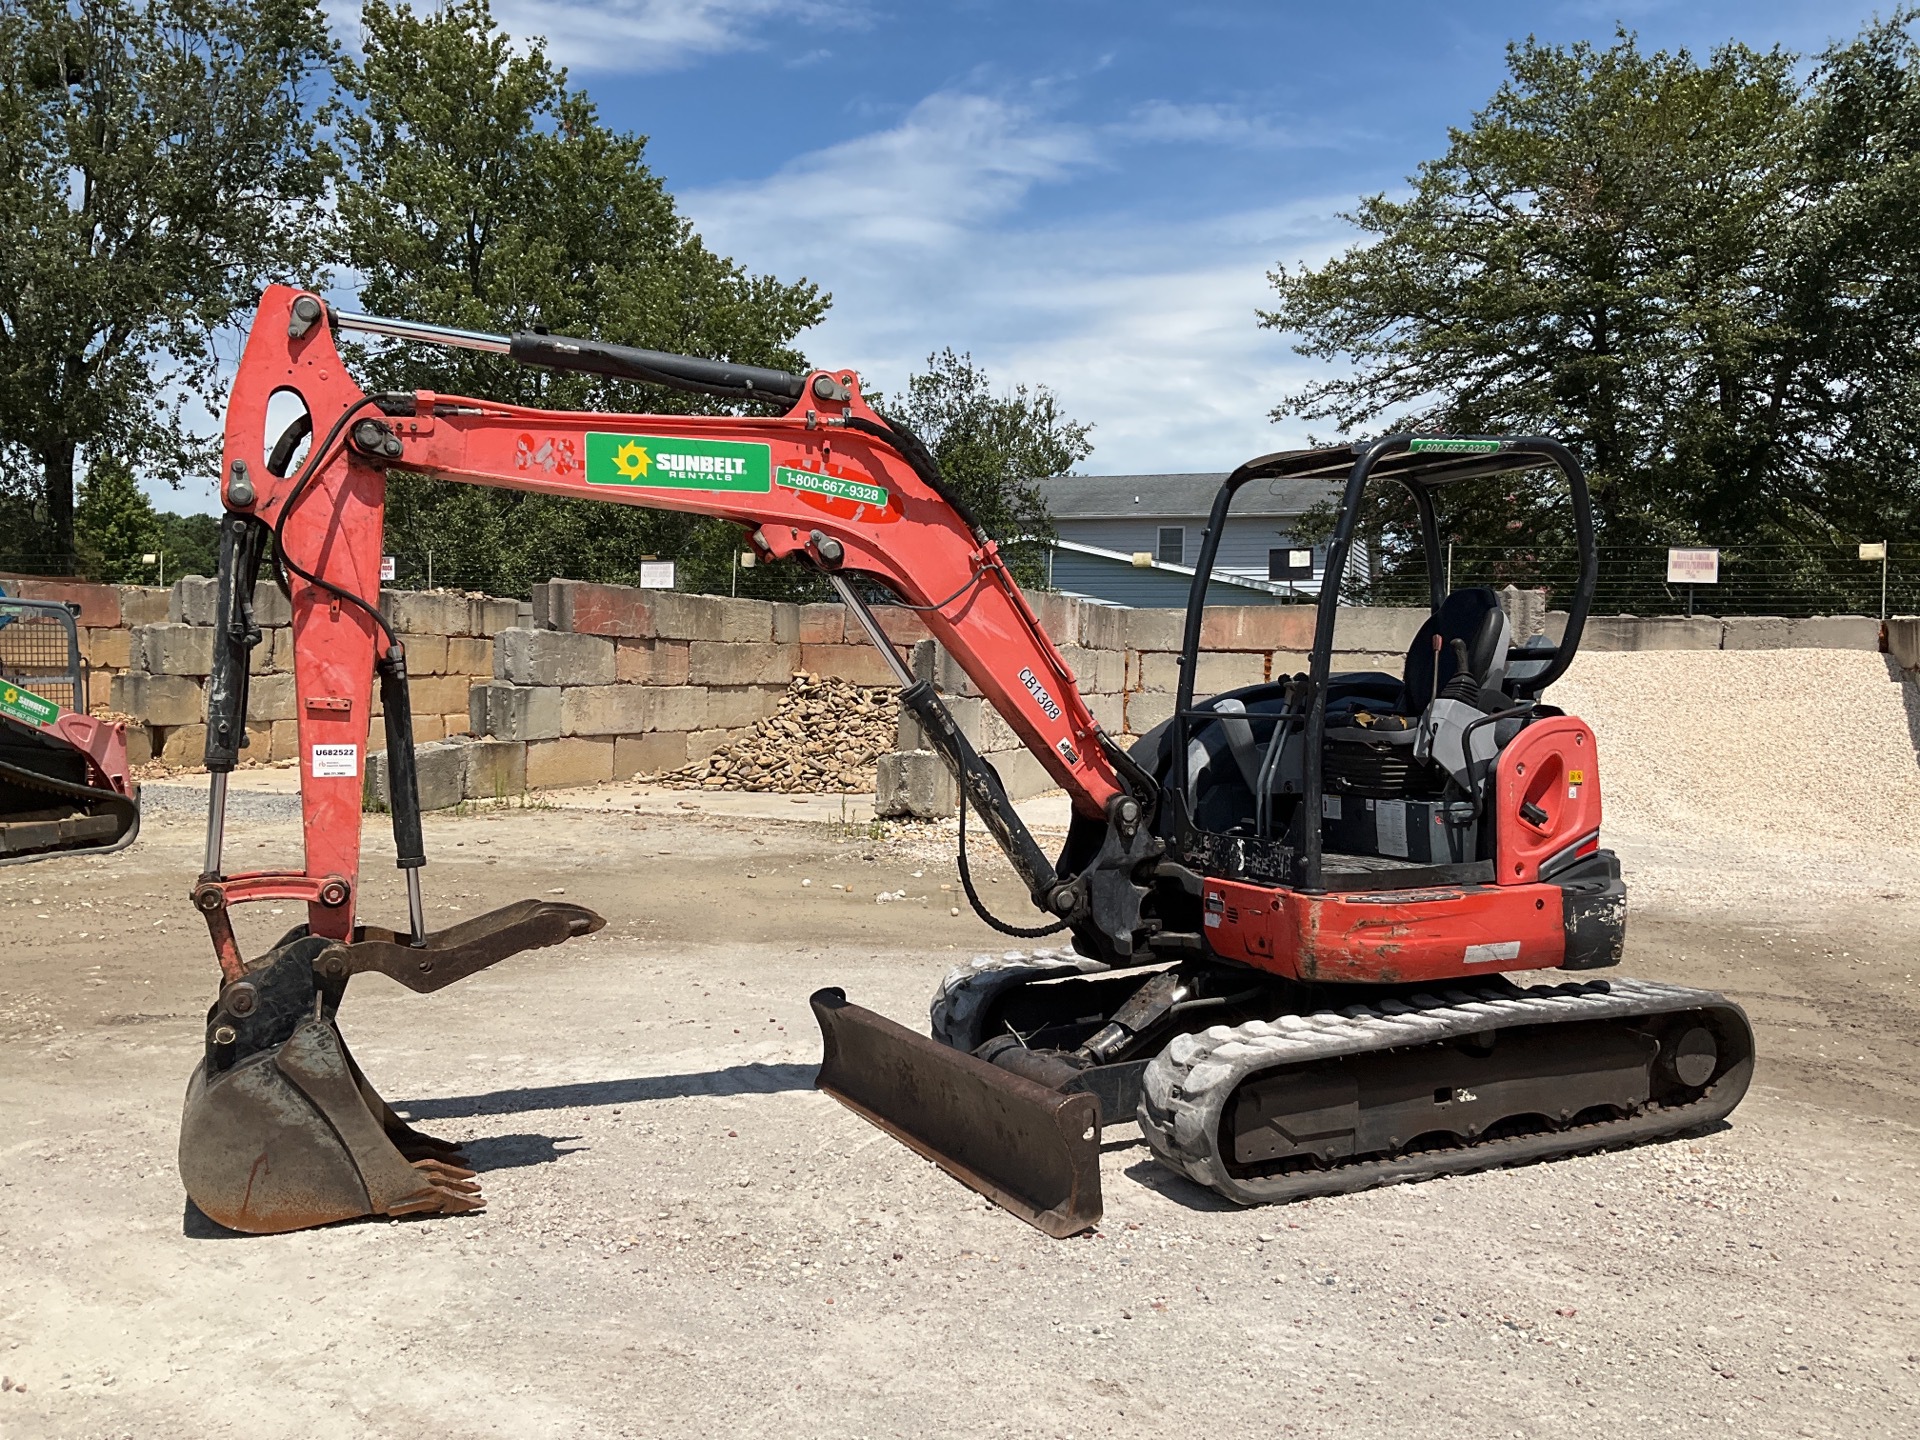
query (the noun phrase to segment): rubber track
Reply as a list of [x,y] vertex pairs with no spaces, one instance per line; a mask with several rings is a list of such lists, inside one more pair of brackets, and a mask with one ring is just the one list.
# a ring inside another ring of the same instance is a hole
[[945,1045],[970,1052],[990,1037],[980,1032],[986,1010],[997,996],[1027,981],[1077,973],[1094,973],[1107,969],[1101,963],[1078,955],[1069,949],[1040,949],[1030,952],[1010,951],[998,956],[982,954],[948,972],[928,1007],[932,1038]]
[[1552,1158],[1658,1138],[1712,1123],[1734,1110],[1752,1077],[1751,1049],[1733,1064],[1695,1102],[1651,1108],[1633,1116],[1546,1132],[1262,1177],[1229,1174],[1220,1146],[1227,1103],[1238,1088],[1264,1070],[1383,1049],[1432,1044],[1505,1027],[1597,1019],[1616,1020],[1698,1008],[1733,1014],[1745,1026],[1744,1011],[1718,993],[1631,979],[1522,988],[1504,982],[1347,1007],[1341,1011],[1287,1016],[1178,1036],[1147,1065],[1137,1117],[1143,1133],[1159,1162],[1235,1202],[1250,1205],[1294,1200]]

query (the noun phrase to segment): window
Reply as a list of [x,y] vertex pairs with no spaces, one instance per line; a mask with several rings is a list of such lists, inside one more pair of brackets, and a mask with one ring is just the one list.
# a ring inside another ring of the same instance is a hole
[[1163,526],[1158,528],[1158,540],[1155,558],[1160,562],[1177,564],[1184,563],[1184,526]]

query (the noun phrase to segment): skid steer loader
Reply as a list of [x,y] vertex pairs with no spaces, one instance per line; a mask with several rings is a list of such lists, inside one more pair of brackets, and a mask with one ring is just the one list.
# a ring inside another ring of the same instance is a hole
[[[823,990],[812,998],[825,1040],[820,1086],[1047,1233],[1067,1235],[1098,1220],[1100,1128],[1135,1116],[1158,1158],[1236,1201],[1256,1203],[1628,1143],[1709,1123],[1736,1105],[1752,1068],[1751,1035],[1737,1006],[1709,993],[1590,976],[1620,960],[1625,908],[1617,862],[1599,844],[1599,771],[1592,730],[1541,699],[1572,659],[1594,590],[1593,528],[1584,475],[1552,439],[1400,437],[1249,461],[1222,486],[1196,575],[1174,716],[1129,749],[1103,731],[999,554],[912,433],[868,407],[852,370],[793,374],[533,332],[498,336],[340,312],[312,293],[279,286],[263,295],[233,388],[226,426],[218,640],[209,692],[207,759],[213,778],[204,871],[194,892],[223,975],[182,1119],[181,1172],[194,1202],[233,1229],[270,1232],[364,1215],[470,1211],[480,1204],[476,1179],[453,1147],[411,1131],[374,1091],[349,1055],[336,1018],[350,977],[376,970],[417,991],[434,990],[516,953],[598,929],[600,917],[578,907],[526,900],[435,934],[426,931],[405,649],[377,605],[386,472],[697,513],[734,521],[757,560],[802,563],[824,575],[900,679],[903,700],[1027,890],[1072,948],[956,973],[935,998],[929,1039]],[[1333,675],[1332,634],[1361,495],[1373,479],[1408,487],[1432,551],[1436,496],[1457,479],[1547,470],[1569,485],[1583,562],[1560,641],[1516,648],[1485,592],[1441,593],[1400,675]],[[1343,479],[1345,490],[1305,672],[1218,697],[1194,693],[1207,580],[1231,498],[1250,483],[1296,476]],[[266,558],[291,596],[305,839],[302,870],[228,875],[222,870],[225,782],[243,737],[254,578]],[[437,393],[365,394],[352,382],[335,345],[345,331],[500,353],[529,364],[631,378],[740,402],[771,402],[779,415],[674,416],[559,413]],[[849,578],[880,584],[907,603],[1073,801],[1074,823],[1059,859],[1049,860],[932,686],[915,679]],[[363,924],[358,909],[362,770],[376,672],[391,763],[392,825],[410,902],[404,929]],[[260,956],[241,954],[229,912],[260,899],[303,902],[308,920]],[[304,413],[277,436],[267,433],[268,402],[291,393]],[[1521,987],[1504,972],[1576,971],[1578,981]],[[1036,933],[988,915],[962,864],[969,901],[1010,934]]]
[[130,777],[124,724],[89,715],[88,674],[82,659],[74,614],[64,603],[0,595],[0,863],[19,863],[61,854],[105,854],[130,845],[139,830],[138,787]]

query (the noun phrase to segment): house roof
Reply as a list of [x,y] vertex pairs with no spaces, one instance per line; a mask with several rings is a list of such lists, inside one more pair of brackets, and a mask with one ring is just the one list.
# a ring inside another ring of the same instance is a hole
[[[1038,484],[1052,516],[1058,520],[1136,518],[1194,519],[1208,515],[1226,472],[1186,474],[1095,476],[1066,475],[1043,480]],[[1337,498],[1341,487],[1324,479],[1282,478],[1248,483],[1235,498],[1232,511],[1234,516],[1293,517],[1320,503]]]

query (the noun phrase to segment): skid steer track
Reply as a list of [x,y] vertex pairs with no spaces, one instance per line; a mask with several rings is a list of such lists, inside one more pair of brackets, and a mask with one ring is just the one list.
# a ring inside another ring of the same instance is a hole
[[[1524,988],[1501,982],[1177,1036],[1148,1066],[1137,1119],[1158,1160],[1225,1197],[1248,1205],[1289,1201],[1602,1150],[1700,1129],[1730,1114],[1745,1093],[1753,1067],[1753,1038],[1743,1010],[1719,994],[1634,979]],[[1488,1074],[1485,1090],[1433,1081]],[[1384,1134],[1383,1125],[1410,1131],[1409,1115],[1425,1115],[1417,1134]],[[1378,1123],[1370,1124],[1369,1101],[1379,1102]],[[1502,1070],[1491,1057],[1518,1053]]]

